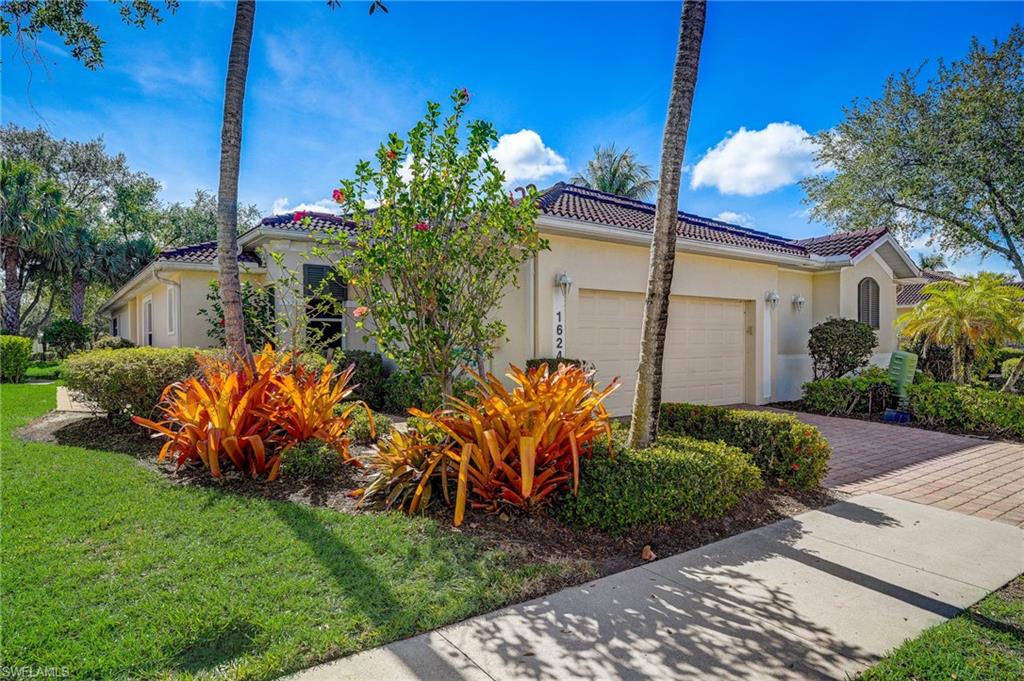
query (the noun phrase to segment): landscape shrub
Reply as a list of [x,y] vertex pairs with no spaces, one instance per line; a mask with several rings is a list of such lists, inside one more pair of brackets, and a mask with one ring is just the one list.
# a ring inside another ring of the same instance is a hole
[[402,370],[396,370],[387,377],[384,382],[384,389],[383,410],[389,413],[405,415],[409,408],[426,409],[434,408],[426,403],[425,382],[419,374]]
[[759,472],[748,454],[731,445],[679,436],[663,436],[648,450],[627,450],[618,437],[613,457],[609,456],[607,446],[601,442],[595,449],[595,455],[582,465],[580,488],[578,496],[566,495],[558,503],[557,514],[571,525],[594,527],[613,535],[620,535],[635,527],[648,524],[665,524],[692,518],[709,519],[724,515],[745,496],[764,487]]
[[1012,359],[1016,359],[1024,357],[1024,348],[1008,347],[1001,347],[994,351],[993,356],[994,365],[997,369],[1003,366],[1005,362]]
[[1019,357],[1005,360],[1001,366],[1000,374],[1003,379],[1007,379],[1012,373],[1015,367],[1017,367],[1023,360]]
[[61,362],[57,361],[46,361],[44,362],[31,362],[25,372],[25,377],[34,379],[53,380],[60,378],[63,371],[63,366]]
[[704,440],[719,441],[737,447],[750,454],[754,463],[759,469],[766,484],[792,487],[806,490],[818,487],[828,470],[831,448],[827,441],[815,427],[802,422],[790,415],[771,412],[739,410],[718,407],[677,403],[662,404],[659,425],[659,434],[687,436]]
[[343,356],[335,358],[335,365],[342,369],[353,363],[356,366],[351,380],[355,388],[353,395],[357,399],[366,402],[372,409],[376,411],[385,409],[385,381],[387,377],[387,373],[382,355],[378,353],[361,350],[347,350]]
[[92,335],[89,327],[70,319],[57,319],[44,329],[42,339],[46,345],[53,348],[61,358],[66,357],[73,352],[86,348]]
[[164,389],[167,385],[186,379],[196,371],[198,366],[196,356],[199,351],[194,348],[165,348],[139,347],[116,350],[110,349],[88,351],[74,354],[65,361],[64,376],[66,386],[112,418],[126,418],[134,414],[153,416]]
[[866,323],[844,318],[830,318],[810,328],[808,346],[812,362],[814,378],[840,378],[848,373],[867,366],[877,344],[876,332]]
[[[590,374],[577,367],[563,367],[552,374],[545,365],[526,372],[512,365],[509,375],[517,386],[509,391],[493,373],[484,377],[478,390],[479,404],[473,404],[455,399],[450,409],[431,413],[411,408],[410,413],[444,432],[447,437],[439,443],[425,442],[417,436],[416,445],[432,449],[422,455],[430,470],[424,472],[405,510],[415,513],[425,488],[439,475],[443,486],[449,480],[456,481],[454,524],[461,525],[467,505],[493,512],[508,506],[526,508],[548,503],[561,488],[578,489],[580,459],[589,456],[594,439],[603,434],[612,437],[603,400],[619,386],[616,382],[601,391],[590,382]],[[389,464],[377,470],[377,478],[388,475]]]
[[880,414],[893,403],[894,389],[886,371],[878,367],[870,367],[864,371],[852,377],[814,380],[803,385],[803,406],[807,411],[829,415],[872,414]]
[[133,421],[166,437],[168,441],[160,452],[160,460],[173,455],[178,466],[186,462],[201,462],[213,477],[221,477],[223,465],[232,465],[238,470],[256,477],[265,475],[270,482],[278,476],[283,457],[293,446],[308,440],[320,440],[333,447],[342,461],[350,460],[348,431],[354,410],[368,407],[362,402],[351,402],[340,410],[335,407],[350,396],[351,367],[341,373],[309,371],[289,353],[277,353],[268,345],[253,358],[253,364],[235,364],[216,357],[202,357],[198,374],[171,386],[161,406],[162,420],[158,422],[135,415]]
[[0,381],[10,383],[19,383],[24,379],[25,373],[30,363],[32,343],[30,339],[21,336],[4,334],[0,338]]
[[134,343],[128,339],[117,336],[107,335],[101,336],[92,343],[92,349],[96,350],[103,349],[123,349],[135,347]]
[[322,481],[332,478],[338,471],[343,461],[336,448],[318,439],[312,439],[297,444],[286,451],[281,458],[281,476],[287,479]]
[[[391,419],[384,414],[378,413],[372,414],[373,426],[372,431],[370,415],[364,409],[357,409],[352,414],[352,420],[349,430],[349,436],[352,442],[362,445],[369,445],[388,435],[393,423]],[[343,409],[348,407],[350,403],[346,402],[340,404],[336,409]]]
[[556,371],[560,363],[585,369],[587,368],[587,364],[584,360],[568,358],[534,358],[526,361],[526,370],[533,369],[542,365],[546,365],[551,372]]
[[910,386],[908,390],[909,406],[913,419],[927,426],[960,432],[990,436],[1024,438],[1024,395],[996,391],[978,387],[930,381]]

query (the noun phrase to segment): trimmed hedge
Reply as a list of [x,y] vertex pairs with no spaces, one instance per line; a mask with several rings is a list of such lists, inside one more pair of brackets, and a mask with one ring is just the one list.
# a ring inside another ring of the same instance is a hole
[[613,459],[609,456],[606,443],[596,444],[593,459],[581,461],[581,476],[578,496],[566,495],[559,502],[556,511],[561,518],[572,525],[594,527],[613,535],[620,535],[632,528],[648,524],[666,524],[688,518],[714,518],[725,514],[746,495],[763,487],[757,467],[752,463],[749,455],[732,446],[684,437],[662,437],[650,448],[638,451],[624,448],[618,437]]
[[16,335],[2,334],[0,338],[0,381],[11,383],[20,383],[23,379],[30,363],[32,352],[32,343],[30,339]]
[[870,414],[879,414],[892,405],[895,392],[887,373],[882,368],[872,367],[859,374],[848,378],[821,379],[808,382],[803,385],[803,406],[807,411],[829,415]]
[[662,404],[659,425],[659,434],[689,436],[704,440],[721,441],[750,453],[766,484],[793,487],[799,489],[813,489],[819,486],[827,471],[832,451],[828,442],[815,427],[802,422],[790,415],[771,412],[738,410],[719,407],[678,403]]
[[335,357],[334,362],[337,370],[344,370],[351,364],[356,365],[350,383],[357,386],[353,394],[353,399],[365,401],[375,411],[383,409],[385,405],[385,381],[387,374],[382,355],[377,353],[363,350],[348,350],[341,356]]
[[972,386],[933,382],[925,382],[908,387],[909,407],[914,420],[931,427],[995,437],[1007,437],[1024,438],[1024,395],[996,391]]
[[200,351],[194,348],[166,348],[138,347],[136,348],[96,350],[74,354],[65,361],[64,377],[67,387],[113,418],[127,418],[135,414],[151,418],[156,416],[156,406],[165,387],[171,383],[183,380],[195,372],[197,368],[196,356]]
[[93,342],[92,349],[98,350],[101,349],[123,349],[136,347],[134,343],[126,338],[109,335],[103,335]]
[[320,481],[328,480],[338,473],[343,461],[337,450],[320,440],[312,439],[300,443],[284,452],[281,459],[281,475],[283,479],[297,480]]

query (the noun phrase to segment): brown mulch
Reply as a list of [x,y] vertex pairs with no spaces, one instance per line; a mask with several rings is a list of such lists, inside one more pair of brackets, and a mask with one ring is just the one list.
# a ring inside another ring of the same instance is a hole
[[[641,553],[648,545],[659,559],[836,502],[844,496],[824,489],[809,493],[769,490],[749,496],[725,516],[712,520],[684,520],[672,525],[652,525],[635,529],[619,538],[594,530],[573,528],[542,512],[523,513],[512,509],[500,514],[469,512],[461,528],[452,527],[452,511],[439,497],[426,511],[440,526],[480,540],[485,546],[501,549],[516,557],[517,562],[544,563],[563,561],[579,564],[579,581],[610,574],[642,564]],[[102,417],[80,416],[70,420],[49,414],[18,433],[22,438],[123,453],[138,459],[140,464],[162,474],[170,483],[222,490],[227,493],[329,508],[346,513],[364,512],[355,507],[358,499],[351,493],[369,484],[367,469],[345,464],[331,480],[314,482],[280,479],[270,483],[228,470],[222,479],[214,479],[200,466],[184,466],[177,470],[172,463],[157,464],[155,460],[164,439],[151,439],[147,432],[128,423],[113,423]],[[353,456],[364,460],[370,451],[364,447],[353,447]]]

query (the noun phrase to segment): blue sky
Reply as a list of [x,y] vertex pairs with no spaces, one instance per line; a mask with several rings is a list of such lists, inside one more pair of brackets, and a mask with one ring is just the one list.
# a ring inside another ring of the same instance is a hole
[[[678,24],[679,3],[389,3],[390,13],[368,16],[366,2],[349,0],[332,12],[324,2],[262,2],[258,6],[246,104],[240,197],[268,212],[325,202],[338,178],[349,175],[358,159],[368,157],[389,131],[406,131],[422,113],[426,99],[444,99],[455,86],[472,92],[471,115],[492,121],[504,138],[496,152],[515,181],[549,185],[583,167],[596,144],[628,146],[656,169]],[[831,231],[808,221],[796,180],[811,171],[809,150],[801,135],[834,126],[852,98],[877,96],[888,74],[932,60],[962,58],[974,34],[986,41],[1005,38],[1013,22],[1024,21],[1024,10],[1016,3],[759,3],[717,2],[710,4],[680,205],[685,211],[742,222],[792,238]],[[103,135],[110,150],[126,153],[132,165],[161,180],[164,200],[188,200],[197,188],[216,189],[222,89],[233,16],[232,2],[183,2],[178,12],[144,31],[123,26],[107,3],[93,3],[88,10],[107,41],[104,70],[91,72],[69,58],[53,35],[44,35],[40,50],[48,65],[28,67],[7,40],[3,46],[2,119],[27,126],[45,125],[54,135],[82,139]],[[976,258],[963,258],[954,268],[960,272],[979,268]],[[990,258],[984,268],[1008,271],[1006,263]]]

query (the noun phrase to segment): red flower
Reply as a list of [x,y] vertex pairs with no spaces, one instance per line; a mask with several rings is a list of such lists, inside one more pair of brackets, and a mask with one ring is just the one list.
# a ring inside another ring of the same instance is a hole
[[795,463],[794,462],[791,466],[791,469],[794,471],[798,471],[800,467],[799,464]]
[[387,158],[393,161],[396,157],[396,151],[392,150],[389,149],[387,153]]
[[358,306],[353,312],[353,316],[358,318],[363,316],[369,312],[369,308],[365,306]]
[[414,228],[417,231],[421,231],[421,232],[429,230],[429,226],[425,223],[424,222],[420,222],[415,225]]
[[226,326],[225,325],[225,321],[223,318],[219,320],[219,325],[222,327]]
[[340,189],[335,188],[332,193],[332,197],[334,201],[340,204],[345,202],[345,196],[344,192]]
[[468,102],[470,98],[470,94],[466,88],[462,88],[460,95],[463,101]]
[[293,216],[293,222],[299,222],[303,221],[306,215],[305,211],[296,211]]

